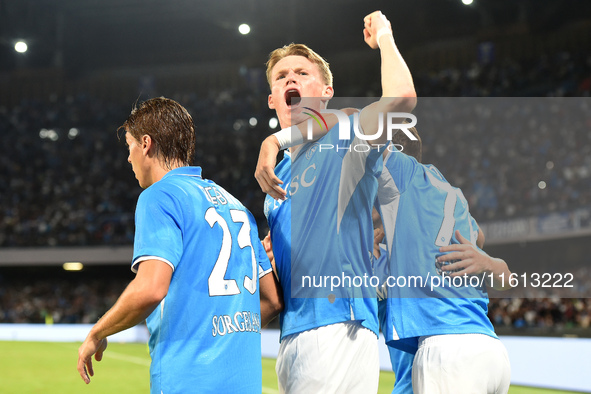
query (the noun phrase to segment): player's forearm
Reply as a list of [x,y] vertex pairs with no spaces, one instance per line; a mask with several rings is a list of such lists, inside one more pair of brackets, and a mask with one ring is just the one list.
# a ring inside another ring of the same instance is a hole
[[[288,128],[283,129],[278,132],[273,134],[265,139],[264,143],[271,144],[279,150],[295,147],[303,143],[316,141],[324,136],[338,123],[337,115],[326,113],[322,115],[323,121],[311,122],[311,127],[307,126],[311,119],[306,120]],[[352,114],[355,109],[349,108],[340,110],[346,115]]]
[[267,325],[283,310],[284,306],[283,299],[280,286],[277,281],[274,273],[270,273],[260,278],[260,298],[261,318],[262,328]]
[[[381,70],[382,94],[382,99],[390,99],[391,103],[386,103],[394,110],[401,112],[409,112],[413,110],[416,105],[416,93],[411,73],[408,67],[398,49],[394,41],[392,34],[385,34],[380,37]],[[396,98],[400,100],[391,100]]]
[[[388,121],[387,114],[394,112],[409,113],[415,108],[417,101],[414,85],[410,71],[395,44],[391,33],[380,36],[381,72],[382,96],[378,101],[364,108],[360,115],[360,122],[364,133],[369,135],[374,134],[379,130],[381,125],[382,133],[378,138],[370,141],[371,145],[377,145],[386,143],[387,139],[386,126]],[[393,122],[399,124],[403,122],[406,118],[394,118]]]
[[99,320],[91,330],[90,335],[99,340],[132,327],[144,321],[156,307],[162,299],[154,296],[146,286],[139,284],[134,280],[128,286],[110,310],[102,317]]
[[503,260],[499,258],[490,257],[489,269],[487,271],[487,276],[492,274],[493,281],[492,282],[492,288],[496,290],[501,291],[507,290],[511,288],[510,281],[507,279],[510,278],[511,272],[508,267],[507,263]]

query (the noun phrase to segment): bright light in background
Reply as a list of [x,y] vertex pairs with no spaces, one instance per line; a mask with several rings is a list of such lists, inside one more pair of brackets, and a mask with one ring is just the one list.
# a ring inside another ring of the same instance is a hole
[[71,128],[68,133],[68,138],[71,140],[75,139],[79,134],[79,130],[76,128]]
[[278,121],[277,118],[274,117],[269,120],[269,126],[271,129],[275,129],[278,125]]
[[67,271],[79,271],[83,269],[83,264],[79,262],[65,262],[63,265],[63,269]]
[[540,181],[538,184],[539,189],[543,190],[543,189],[547,188],[545,187],[547,186],[545,181]]
[[251,127],[255,127],[258,123],[258,121],[255,117],[251,117],[249,120],[249,124]]
[[57,141],[59,138],[59,136],[55,130],[51,129],[46,129],[44,128],[40,130],[39,135],[41,139],[49,139],[53,141]]
[[462,0],[462,3],[465,5],[469,5],[473,3],[473,0]]
[[15,45],[14,48],[16,52],[23,53],[27,51],[28,47],[26,43],[22,41],[18,41]]
[[247,24],[241,24],[238,28],[239,32],[244,35],[249,34],[250,30],[251,30],[249,25]]

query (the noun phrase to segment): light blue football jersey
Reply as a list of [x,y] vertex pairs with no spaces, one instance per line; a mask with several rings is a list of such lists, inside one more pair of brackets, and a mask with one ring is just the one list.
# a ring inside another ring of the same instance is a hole
[[478,234],[478,227],[469,212],[468,204],[460,189],[451,186],[434,166],[420,164],[415,159],[395,150],[386,157],[380,180],[378,195],[388,248],[390,263],[385,274],[398,279],[396,285],[387,287],[388,295],[387,321],[383,331],[388,344],[410,352],[415,350],[419,336],[446,334],[479,333],[497,338],[488,316],[488,297],[486,287],[475,277],[469,282],[443,280],[435,264],[441,246],[459,242],[455,236],[456,229],[474,244]]
[[223,392],[260,393],[262,383],[261,368],[261,330],[259,288],[259,276],[271,270],[270,263],[259,239],[255,220],[251,214],[239,201],[213,182],[202,178],[200,167],[181,167],[173,170],[140,194],[136,210],[136,229],[132,270],[143,260],[155,258],[169,264],[174,270],[167,296],[147,319],[150,336],[149,344],[152,361],[150,371],[152,393]]
[[[416,352],[410,352],[398,349],[391,346],[387,346],[392,366],[392,369],[395,375],[395,383],[391,394],[413,394],[412,383],[412,368]],[[377,260],[375,266],[376,273],[384,273],[390,271],[386,268],[389,263],[387,248],[385,244],[380,244],[380,256]],[[388,325],[387,318],[387,307],[388,303],[387,298],[382,298],[378,297],[378,313],[381,331],[385,331]],[[407,347],[407,350],[411,349]]]
[[[377,179],[382,167],[381,153],[355,137],[353,131],[349,130],[350,139],[339,140],[338,124],[317,142],[304,144],[294,158],[288,152],[275,169],[275,173],[282,181],[287,193],[286,201],[279,201],[267,196],[265,202],[265,214],[268,220],[278,273],[283,292],[285,307],[280,316],[281,337],[322,326],[352,320],[362,321],[362,325],[378,335],[377,304],[374,288],[367,283],[359,283],[359,279],[372,274],[373,230],[371,212],[377,189]],[[337,277],[341,283],[335,287]]]

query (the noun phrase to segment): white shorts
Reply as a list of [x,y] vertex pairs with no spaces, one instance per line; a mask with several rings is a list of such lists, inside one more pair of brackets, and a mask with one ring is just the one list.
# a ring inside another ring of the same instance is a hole
[[281,342],[276,365],[280,393],[296,394],[303,393],[307,394],[314,393],[328,394],[332,393],[365,394],[377,393],[379,378],[379,366],[378,343],[376,335],[370,330],[362,326],[358,320],[324,326],[287,336]]
[[482,393],[507,394],[510,384],[510,362],[505,348],[500,340],[481,334],[450,334],[423,337],[419,338],[419,347],[414,359],[412,371],[412,381],[413,389],[416,394],[436,394],[440,393],[461,394],[477,394]]

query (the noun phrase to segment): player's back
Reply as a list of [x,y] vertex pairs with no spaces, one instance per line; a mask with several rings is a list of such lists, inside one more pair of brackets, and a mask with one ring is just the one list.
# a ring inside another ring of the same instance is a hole
[[[260,261],[264,264],[266,257],[259,240],[256,224],[252,216],[244,206],[221,187],[210,181],[202,179],[195,169],[187,167],[173,171],[145,191],[140,198],[159,202],[152,205],[151,218],[152,229],[167,228],[157,238],[165,244],[164,251],[152,253],[163,256],[175,266],[168,294],[157,309],[147,319],[151,334],[150,343],[152,360],[151,379],[153,392],[210,392],[233,391],[260,393],[261,388],[260,307],[258,283]],[[168,217],[174,222],[159,226],[158,221]],[[182,239],[181,244],[175,243],[174,239]]]
[[386,159],[378,193],[383,210],[382,214],[388,246],[391,252],[388,276],[400,278],[396,286],[388,286],[389,321],[394,324],[385,330],[386,340],[449,333],[479,333],[496,336],[486,315],[488,300],[486,289],[478,280],[469,282],[457,280],[453,282],[444,278],[435,263],[440,247],[459,242],[455,237],[455,231],[459,230],[464,237],[475,242],[478,230],[476,223],[470,215],[468,205],[460,189],[452,187],[434,166],[422,165],[414,159],[399,152],[393,152]]

